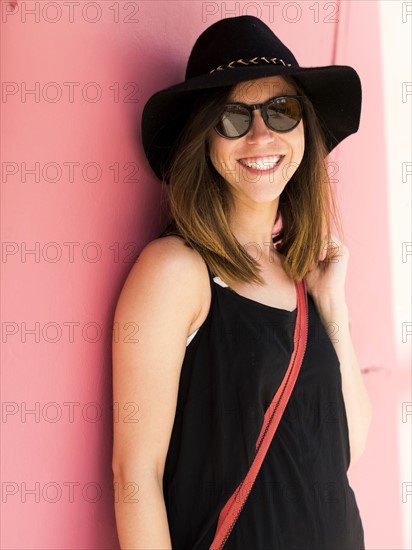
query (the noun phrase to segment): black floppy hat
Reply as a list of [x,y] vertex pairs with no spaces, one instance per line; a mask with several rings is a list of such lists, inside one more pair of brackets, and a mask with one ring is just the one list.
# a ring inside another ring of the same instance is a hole
[[232,86],[238,83],[265,77],[288,75],[292,76],[311,101],[325,131],[326,146],[329,153],[344,139],[359,129],[362,95],[361,84],[358,74],[352,67],[339,65],[316,67],[300,67],[295,57],[265,23],[253,16],[244,15],[220,20],[208,27],[196,40],[188,60],[184,81],[156,93],[149,98],[143,110],[141,124],[141,134],[144,151],[155,174],[162,180],[170,162],[171,151],[190,116],[190,109],[199,92],[210,89]]

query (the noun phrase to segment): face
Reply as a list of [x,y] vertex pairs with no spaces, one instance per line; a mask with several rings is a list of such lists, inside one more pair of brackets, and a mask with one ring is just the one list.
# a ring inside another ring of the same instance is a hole
[[[210,159],[216,169],[226,181],[230,187],[234,198],[248,203],[255,202],[270,202],[277,199],[292,176],[296,171],[303,157],[304,151],[304,131],[303,120],[291,131],[284,133],[278,133],[272,130],[265,124],[260,110],[253,110],[252,115],[252,125],[247,134],[239,139],[228,139],[221,136],[213,129],[208,136]],[[242,83],[236,86],[229,97],[229,102],[239,102],[249,104],[262,103],[274,97],[285,95],[297,95],[294,87],[290,85],[281,77],[270,77]]]

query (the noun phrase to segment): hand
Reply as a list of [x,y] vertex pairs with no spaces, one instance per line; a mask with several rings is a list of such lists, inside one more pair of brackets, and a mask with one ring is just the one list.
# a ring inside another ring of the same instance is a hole
[[333,302],[338,303],[345,302],[345,281],[349,256],[349,252],[345,245],[333,234],[327,239],[318,262],[313,262],[306,276],[307,289],[318,306],[321,303],[329,304]]

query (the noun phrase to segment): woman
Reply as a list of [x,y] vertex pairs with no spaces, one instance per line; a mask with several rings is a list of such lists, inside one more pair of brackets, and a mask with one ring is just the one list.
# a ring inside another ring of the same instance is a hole
[[198,550],[210,548],[217,532],[219,514],[251,466],[265,413],[281,383],[293,351],[299,287],[304,279],[308,293],[308,333],[305,353],[295,386],[253,487],[223,546],[232,550],[364,549],[363,528],[356,500],[347,478],[348,467],[362,455],[372,412],[351,341],[344,286],[349,251],[331,231],[331,214],[336,212],[325,169],[324,157],[343,139],[358,130],[362,90],[356,72],[349,67],[300,68],[293,55],[263,22],[251,15],[220,20],[204,31],[195,43],[188,62],[185,81],[153,95],[146,104],[142,119],[142,137],[146,155],[156,175],[167,184],[171,223],[161,236],[144,247],[122,290],[114,318],[122,327],[137,323],[139,342],[113,341],[114,399],[122,409],[138,404],[138,422],[115,422],[113,468],[117,485],[116,518],[121,548]]

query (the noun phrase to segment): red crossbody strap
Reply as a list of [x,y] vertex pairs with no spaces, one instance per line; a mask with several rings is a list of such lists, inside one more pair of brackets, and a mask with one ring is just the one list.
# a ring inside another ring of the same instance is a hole
[[278,425],[294,386],[302,363],[306,347],[308,328],[308,310],[306,282],[304,278],[300,283],[295,282],[297,293],[297,316],[294,335],[294,348],[288,368],[280,386],[265,414],[263,425],[256,444],[256,454],[252,464],[247,474],[220,512],[216,532],[209,550],[221,550],[229,536],[252,488]]

